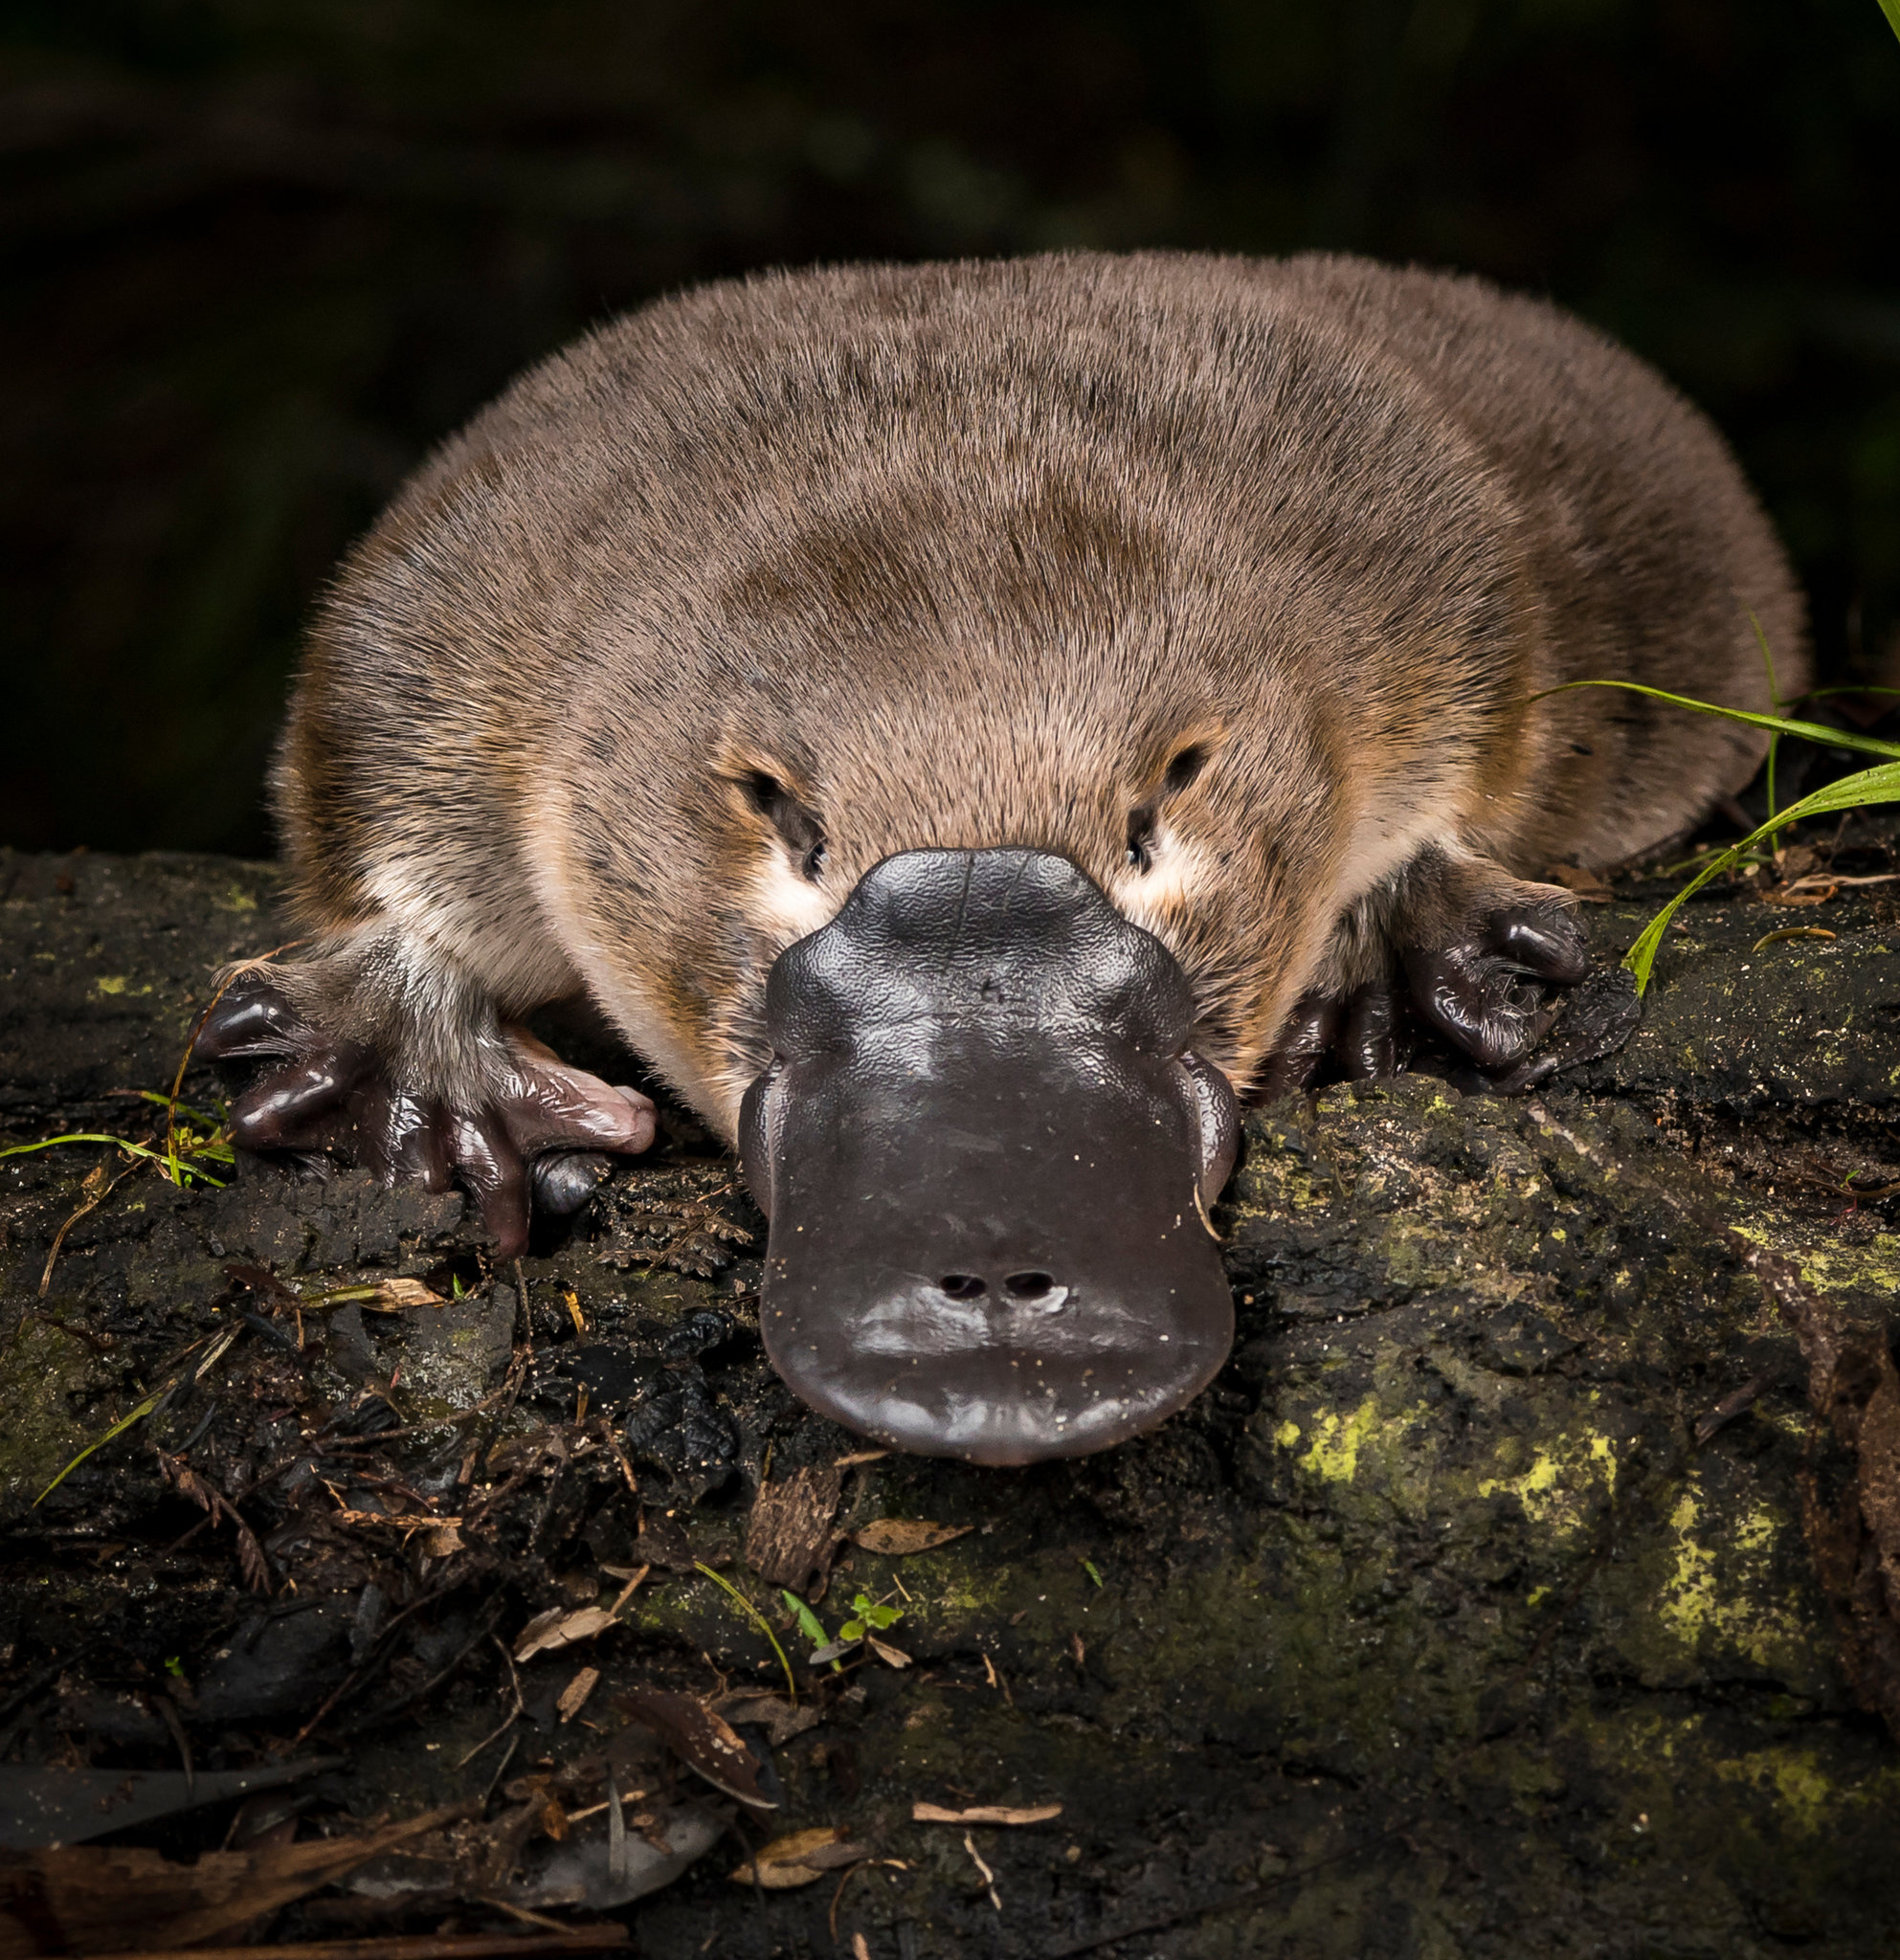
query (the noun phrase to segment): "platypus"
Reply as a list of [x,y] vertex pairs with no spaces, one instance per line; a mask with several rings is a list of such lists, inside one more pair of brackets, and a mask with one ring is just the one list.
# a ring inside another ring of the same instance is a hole
[[999,1464],[1093,1451],[1147,1430],[1199,1393],[1229,1351],[1234,1313],[1208,1212],[1232,1166],[1241,1100],[1398,1066],[1408,1015],[1492,1072],[1523,1061],[1589,962],[1568,893],[1534,877],[1556,860],[1603,866],[1685,831],[1755,769],[1763,737],[1619,691],[1549,692],[1573,679],[1628,679],[1756,711],[1771,706],[1756,624],[1792,690],[1806,671],[1802,606],[1770,525],[1715,430],[1647,366],[1571,316],[1476,280],[1335,257],[1062,255],[997,263],[838,267],[707,285],[621,318],[527,373],[425,463],[345,564],[316,613],[273,781],[305,948],[227,991],[203,1035],[208,1052],[273,1063],[234,1107],[235,1137],[253,1150],[348,1146],[389,1178],[464,1186],[503,1256],[525,1247],[531,1201],[570,1208],[589,1188],[576,1153],[641,1151],[655,1135],[650,1101],[566,1065],[516,1024],[541,1003],[590,995],[643,1060],[732,1145],[770,1224],[760,1325],[773,1365],[815,1409],[886,1445]]

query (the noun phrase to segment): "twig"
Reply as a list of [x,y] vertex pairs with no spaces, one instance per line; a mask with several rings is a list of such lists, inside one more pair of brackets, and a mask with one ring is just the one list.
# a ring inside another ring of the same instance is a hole
[[971,1834],[967,1830],[963,1835],[963,1845],[980,1874],[991,1904],[999,1914],[1001,1907],[994,1871],[985,1861],[977,1851]]
[[47,1298],[54,1269],[68,1234],[78,1220],[99,1207],[123,1178],[136,1169],[136,1164],[110,1180],[104,1177],[105,1164],[101,1162],[89,1171],[81,1187],[88,1195],[60,1226],[51,1245],[38,1288],[38,1298]]
[[515,1664],[504,1644],[498,1637],[494,1642],[502,1654],[509,1674],[515,1705],[504,1721],[481,1742],[472,1748],[454,1767],[458,1770],[466,1767],[475,1757],[508,1730],[525,1710]]
[[[564,1927],[559,1933],[404,1936],[238,1947],[192,1949],[192,1960],[505,1960],[505,1956],[530,1956],[593,1952],[626,1946],[630,1936],[626,1926],[608,1922],[599,1926]],[[174,1951],[116,1954],[113,1960],[178,1960]]]

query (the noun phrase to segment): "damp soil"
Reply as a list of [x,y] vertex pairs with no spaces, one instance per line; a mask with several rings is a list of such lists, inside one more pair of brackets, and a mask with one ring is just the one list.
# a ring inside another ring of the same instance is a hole
[[[638,1954],[945,1956],[1406,1956],[1889,1954],[1900,1911],[1900,1748],[1815,1521],[1857,1475],[1852,1449],[1814,1413],[1813,1368],[1762,1255],[1865,1356],[1889,1353],[1900,1271],[1900,917],[1885,884],[1844,885],[1822,904],[1778,905],[1736,880],[1691,903],[1665,946],[1643,1028],[1621,1052],[1508,1099],[1422,1073],[1257,1110],[1221,1207],[1240,1335],[1216,1386],[1159,1432],[1102,1457],[1009,1473],[877,1454],[799,1406],[764,1364],[755,1325],[763,1229],[726,1155],[675,1110],[652,1157],[617,1168],[572,1225],[499,1269],[474,1243],[459,1196],[383,1191],[354,1170],[192,1160],[227,1184],[182,1187],[106,1145],[68,1145],[0,1161],[0,1800],[35,1771],[143,1778],[161,1814],[115,1828],[61,1812],[11,1841],[152,1847],[176,1860],[256,1840],[306,1843],[455,1805],[454,1822],[259,1915],[250,1935],[277,1941],[529,1927],[521,1914],[627,1922]],[[98,1131],[166,1147],[162,1106],[218,965],[280,942],[272,867],[210,858],[0,858],[0,1145]],[[1624,885],[1587,911],[1599,956],[1613,962],[1668,887]],[[761,1842],[831,1832],[781,1888],[731,1876]],[[917,1806],[1047,1813],[1034,1822],[918,1822]],[[718,1786],[719,1730],[743,1745],[750,1790]],[[211,1114],[231,1081],[190,1065],[182,1101]],[[1871,831],[1841,864],[1874,879],[1895,859]],[[838,1654],[817,1666],[790,1584]],[[598,1034],[556,1031],[576,1060]]]

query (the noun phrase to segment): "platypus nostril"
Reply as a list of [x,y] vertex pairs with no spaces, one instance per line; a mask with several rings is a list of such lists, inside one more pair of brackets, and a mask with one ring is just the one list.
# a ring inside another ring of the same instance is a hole
[[953,1300],[972,1300],[982,1297],[987,1291],[986,1283],[981,1278],[964,1274],[950,1274],[943,1277],[938,1283],[941,1291]]
[[1011,1275],[1005,1280],[1004,1284],[1009,1293],[1017,1298],[1029,1300],[1041,1298],[1051,1291],[1054,1285],[1052,1275],[1039,1271],[1026,1271]]

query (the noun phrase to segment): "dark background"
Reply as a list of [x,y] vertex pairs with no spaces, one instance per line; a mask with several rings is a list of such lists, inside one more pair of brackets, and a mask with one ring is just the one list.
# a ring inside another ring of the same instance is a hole
[[1556,297],[1634,344],[1709,408],[1738,446],[1800,564],[1828,673],[1876,679],[1900,643],[1900,212],[1894,189],[1900,53],[1873,0],[1179,0],[1060,6],[923,0],[804,6],[724,0],[44,0],[0,12],[0,841],[35,846],[270,848],[259,782],[303,613],[331,564],[420,455],[525,364],[603,316],[687,281],[788,261],[1169,244],[1270,253],[1318,244],[1477,270]]

